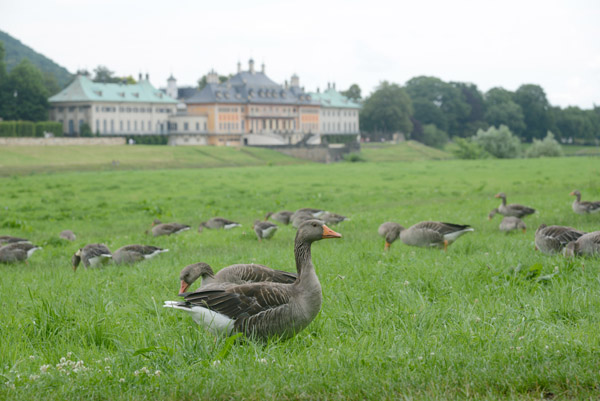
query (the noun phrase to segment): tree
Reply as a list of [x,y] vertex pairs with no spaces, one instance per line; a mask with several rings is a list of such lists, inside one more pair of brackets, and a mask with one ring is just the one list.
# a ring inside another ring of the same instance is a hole
[[438,128],[433,124],[428,124],[423,126],[423,139],[422,141],[425,145],[437,148],[442,149],[449,139],[447,133],[443,131]]
[[461,135],[465,137],[474,135],[478,129],[486,128],[489,126],[485,121],[485,113],[486,107],[484,97],[475,84],[459,82],[450,82],[451,85],[461,91],[463,100],[470,106],[470,113],[464,118],[458,119]]
[[484,119],[489,126],[496,126],[505,125],[515,134],[520,137],[523,136],[526,128],[523,112],[520,105],[513,101],[513,93],[501,88],[491,88],[485,95],[486,110],[484,114]]
[[[100,65],[94,69],[95,77],[94,75],[93,81],[97,82],[108,83],[118,83],[135,84],[136,80],[130,75],[126,77],[122,77],[114,76],[114,72],[110,70],[104,66]],[[87,73],[84,69],[82,72]]]
[[[202,91],[201,90],[207,85],[207,75],[203,75],[198,81],[198,90]],[[233,76],[231,74],[227,76],[221,75],[218,76],[219,80],[219,83],[221,83],[225,82]]]
[[0,87],[1,89],[2,85],[6,78],[6,65],[4,60],[5,58],[5,52],[4,43],[0,41]]
[[410,98],[404,89],[396,84],[383,81],[371,95],[366,99],[360,112],[360,122],[361,130],[376,136],[378,134],[389,137],[394,133],[399,132],[407,133],[411,131],[412,125],[410,118],[413,112],[412,106]]
[[546,134],[550,127],[549,104],[544,91],[540,86],[531,84],[520,85],[514,95],[514,101],[522,107],[524,119],[527,128],[523,136],[528,142],[535,138],[543,138]]
[[478,144],[487,152],[493,156],[499,158],[515,158],[519,156],[521,151],[521,146],[519,138],[513,135],[508,127],[502,124],[499,128],[491,127],[486,131],[480,129],[472,139],[473,142]]
[[526,157],[530,158],[549,157],[559,157],[563,155],[562,149],[560,145],[554,138],[552,132],[548,131],[546,137],[542,140],[534,139],[531,147],[527,149],[526,153]]
[[352,84],[346,91],[342,91],[341,94],[345,96],[349,99],[356,101],[360,101],[361,99],[361,91],[360,87],[356,84]]
[[597,136],[598,126],[595,122],[595,116],[593,111],[589,110],[583,110],[578,107],[568,107],[564,109],[556,108],[552,108],[555,124],[555,128],[559,138],[567,142],[572,142],[593,143]]
[[471,112],[471,108],[462,95],[461,90],[435,77],[419,76],[408,81],[406,85],[406,90],[409,95],[414,106],[414,117],[423,124],[434,124],[439,128],[453,136],[458,135],[464,135],[463,128],[461,122],[466,120]]
[[30,62],[26,58],[10,72],[2,85],[0,92],[0,106],[1,104],[0,117],[9,120],[18,120],[37,121],[46,120],[48,116],[48,93],[44,85],[44,78],[41,72]]

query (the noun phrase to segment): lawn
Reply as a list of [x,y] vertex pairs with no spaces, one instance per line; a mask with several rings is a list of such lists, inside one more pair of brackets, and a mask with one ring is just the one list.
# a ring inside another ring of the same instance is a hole
[[[597,259],[565,260],[561,255],[547,256],[534,251],[533,234],[540,223],[570,225],[589,231],[600,229],[600,216],[576,216],[571,210],[569,192],[578,188],[586,200],[600,200],[599,165],[595,158],[578,158],[461,161],[457,160],[285,165],[194,169],[117,170],[0,176],[0,233],[27,237],[44,247],[25,264],[0,265],[0,339],[0,399],[90,400],[303,399],[597,399],[600,379],[600,264]],[[264,343],[216,338],[202,329],[185,313],[160,307],[165,300],[177,300],[178,272],[187,265],[204,260],[217,270],[230,264],[255,262],[294,272],[293,227],[282,226],[272,240],[259,244],[251,229],[252,221],[269,211],[317,206],[352,218],[334,227],[344,238],[314,243],[312,255],[323,289],[323,309],[309,327],[290,340]],[[431,249],[410,248],[396,241],[386,254],[383,239],[377,236],[378,224],[391,220],[407,226],[428,219],[473,225],[476,231],[460,238],[447,252]],[[136,265],[72,271],[69,260],[78,247],[94,242],[106,243],[112,251],[125,244],[142,243],[170,248],[170,252]],[[487,222],[487,213],[500,202],[492,196],[499,191],[507,192],[508,200],[534,207],[539,211],[526,219],[528,233],[503,234],[498,231],[499,218]],[[177,236],[154,238],[144,233],[154,218],[191,224],[194,229]],[[242,227],[229,231],[195,231],[200,221],[218,215],[242,222]],[[73,244],[58,239],[59,231],[70,228],[79,236]]]

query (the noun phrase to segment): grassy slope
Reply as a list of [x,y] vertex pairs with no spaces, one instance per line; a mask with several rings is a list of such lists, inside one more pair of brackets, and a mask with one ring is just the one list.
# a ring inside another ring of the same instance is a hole
[[[45,393],[46,399],[293,399],[474,398],[535,398],[548,394],[577,399],[596,396],[599,371],[600,280],[597,259],[568,263],[559,256],[547,256],[533,251],[533,232],[539,223],[568,224],[586,230],[599,229],[599,218],[573,215],[568,192],[578,187],[587,199],[600,198],[595,159],[567,158],[550,160],[435,161],[406,163],[371,163],[187,170],[115,171],[1,178],[0,223],[3,233],[28,237],[45,247],[25,265],[1,265],[0,364],[0,399],[31,399]],[[255,261],[286,270],[294,270],[292,248],[294,229],[282,226],[273,240],[259,245],[249,229],[252,220],[270,210],[305,206],[322,207],[353,217],[335,228],[345,236],[340,240],[324,240],[314,245],[313,259],[323,287],[324,301],[321,313],[307,329],[288,342],[263,344],[240,342],[227,351],[227,341],[214,338],[196,326],[186,314],[161,308],[162,301],[176,299],[178,271],[187,264],[203,260],[218,268],[234,263]],[[383,253],[383,240],[376,235],[378,224],[391,219],[407,226],[426,218],[474,225],[476,230],[451,246],[448,253],[394,244],[388,254]],[[70,257],[79,245],[104,241],[112,250],[127,243],[147,243],[167,247],[172,251],[137,266],[71,272]],[[169,238],[149,238],[142,233],[154,217],[196,225],[214,214],[242,221],[244,228],[226,232],[187,233]],[[487,222],[487,212],[498,204],[493,194],[501,190],[507,193],[510,201],[535,206],[540,212],[528,218],[528,234],[503,235],[497,231],[498,220]],[[520,263],[527,267],[540,262],[543,274],[560,273],[544,285],[506,272]],[[66,375],[55,367],[70,352],[72,361],[82,360],[90,370]],[[68,227],[80,236],[74,244],[57,241],[56,235]],[[161,375],[134,374],[145,366]],[[44,364],[53,366],[37,379]]]
[[368,161],[379,162],[402,161],[427,160],[435,160],[448,159],[452,158],[452,154],[434,148],[428,147],[416,141],[408,141],[397,144],[381,143],[362,143],[361,155]]

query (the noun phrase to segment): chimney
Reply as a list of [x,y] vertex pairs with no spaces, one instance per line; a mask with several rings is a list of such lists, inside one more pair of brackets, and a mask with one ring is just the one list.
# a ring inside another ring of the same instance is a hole
[[336,85],[334,81],[333,83],[333,89],[335,90],[336,89]]
[[146,76],[146,81],[149,81],[149,73],[146,73],[145,78]]
[[331,84],[329,81],[327,84],[327,89],[330,89],[331,88]]
[[254,73],[254,61],[251,57],[251,59],[249,59],[249,71],[250,73]]
[[139,76],[138,82],[139,81],[143,80],[142,79],[142,74],[140,71]]
[[265,71],[265,65],[263,62],[261,65],[261,71],[264,75]]
[[318,86],[316,89],[317,94],[318,93],[320,93],[320,89]]
[[237,72],[240,73],[241,71],[241,62],[238,61],[237,66]]

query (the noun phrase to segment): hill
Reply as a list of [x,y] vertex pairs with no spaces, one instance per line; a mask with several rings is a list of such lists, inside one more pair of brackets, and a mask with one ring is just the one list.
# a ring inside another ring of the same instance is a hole
[[28,59],[33,64],[41,70],[44,75],[53,74],[60,88],[64,88],[71,80],[73,75],[66,69],[45,56],[35,51],[3,31],[0,31],[0,41],[4,43],[6,55],[5,60],[7,71],[11,71],[15,67],[24,59]]

